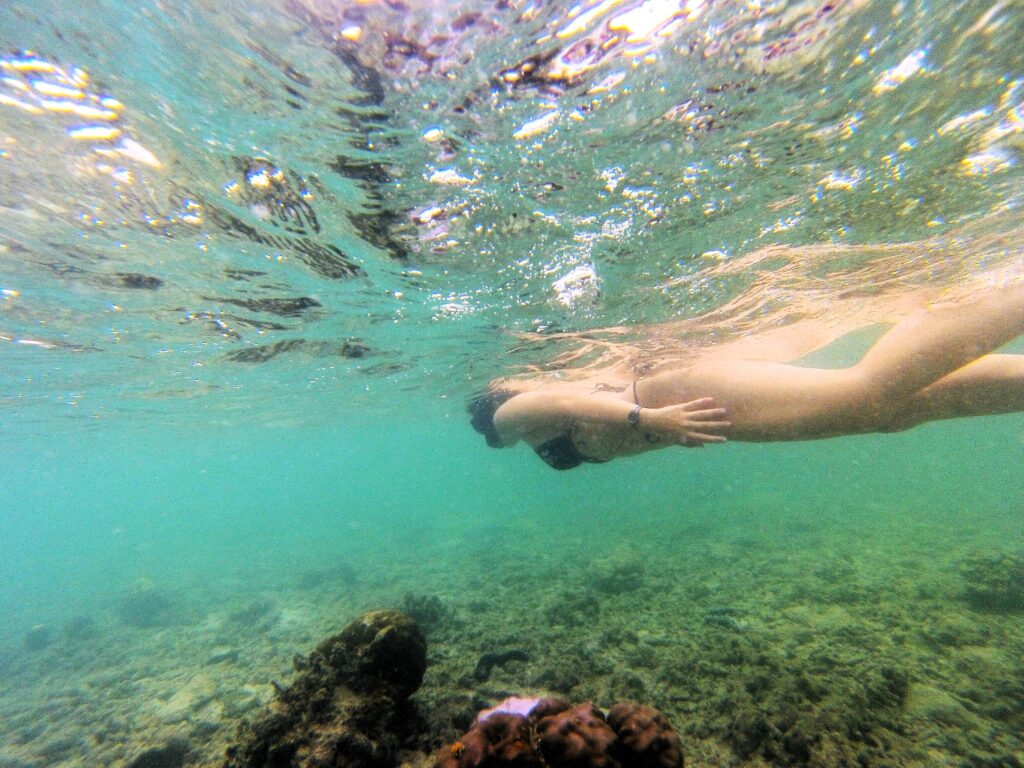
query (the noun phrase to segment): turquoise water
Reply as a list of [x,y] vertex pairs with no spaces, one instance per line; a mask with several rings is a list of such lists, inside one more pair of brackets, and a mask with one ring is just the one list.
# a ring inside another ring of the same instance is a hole
[[[671,714],[693,765],[848,765],[819,744],[860,742],[824,717],[811,758],[735,736],[758,661],[730,666],[714,655],[726,643],[704,613],[726,606],[743,618],[737,641],[821,680],[869,678],[874,664],[898,665],[911,680],[862,765],[1014,765],[1024,761],[1024,635],[1020,626],[1024,540],[1024,415],[931,424],[906,433],[793,444],[711,446],[701,451],[666,451],[555,474],[526,449],[490,451],[470,428],[464,406],[493,377],[548,366],[683,359],[695,345],[744,340],[803,319],[829,324],[831,338],[892,322],[920,297],[950,297],[1021,276],[1024,70],[1020,5],[918,2],[463,3],[226,2],[65,4],[42,1],[0,7],[0,405],[0,733],[0,765],[123,765],[141,749],[178,732],[189,737],[197,764],[214,764],[237,726],[242,689],[290,675],[290,660],[367,608],[400,606],[406,594],[436,595],[462,622],[429,639],[436,649],[421,705],[469,692],[481,699],[542,690],[609,705],[618,697],[646,698]],[[577,622],[551,621],[559,604],[623,563],[643,566],[643,587],[600,597],[604,611]],[[459,677],[487,647],[511,643],[507,623],[520,628],[535,659],[478,686]],[[986,611],[970,600],[976,561],[995,571],[1006,556],[1009,603]],[[178,720],[159,708],[201,673],[217,693]],[[174,609],[147,626],[132,624],[123,607],[138,592],[165,595]],[[236,627],[226,618],[259,599],[275,606],[266,624]],[[854,359],[865,342],[859,336],[808,359],[827,366]],[[213,646],[242,649],[232,669],[204,666]],[[554,683],[547,654],[566,657],[577,683]],[[685,681],[670,674],[677,652],[698,660]],[[67,632],[76,616],[93,622],[88,638]],[[611,672],[579,652],[600,645]],[[114,722],[100,739],[89,708]],[[827,648],[846,661],[820,666]],[[627,625],[642,639],[617,641]]]

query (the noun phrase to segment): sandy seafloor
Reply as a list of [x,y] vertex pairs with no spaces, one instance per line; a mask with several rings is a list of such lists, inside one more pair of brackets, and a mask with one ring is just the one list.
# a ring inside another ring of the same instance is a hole
[[[824,477],[818,493],[787,493],[777,461],[797,462],[813,448],[774,449],[747,463],[748,475],[691,497],[629,500],[629,487],[614,499],[583,499],[575,508],[557,496],[548,512],[467,517],[455,523],[381,534],[373,553],[349,551],[262,568],[258,559],[223,579],[196,572],[138,581],[97,602],[92,610],[50,622],[45,648],[8,644],[0,658],[0,766],[126,766],[148,747],[187,740],[190,765],[217,765],[241,720],[273,698],[273,682],[289,683],[294,660],[368,608],[406,608],[420,621],[429,642],[429,669],[415,700],[434,722],[436,743],[452,739],[471,712],[508,694],[551,693],[606,706],[627,697],[663,708],[681,734],[688,766],[1014,766],[1024,764],[1024,554],[1019,485],[985,494],[953,477],[925,504],[920,489],[945,482],[941,460],[955,461],[988,438],[1021,456],[1019,421],[1005,422],[990,435],[991,420],[957,433],[966,443],[921,453],[930,469],[900,485],[898,473],[850,467],[862,484],[880,473],[871,487],[836,489]],[[522,649],[528,658],[496,666],[486,681],[473,675],[482,653]],[[872,445],[860,443],[843,460],[867,459]]]

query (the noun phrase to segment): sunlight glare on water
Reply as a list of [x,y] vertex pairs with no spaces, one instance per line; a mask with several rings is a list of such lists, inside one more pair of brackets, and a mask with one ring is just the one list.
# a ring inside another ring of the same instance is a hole
[[[280,4],[105,5],[86,15],[62,5],[6,6],[2,84],[4,252],[2,338],[12,346],[5,397],[20,418],[91,417],[143,410],[158,419],[202,404],[228,419],[285,415],[304,398],[381,404],[396,388],[461,399],[502,369],[494,360],[518,338],[694,318],[754,289],[784,319],[788,301],[812,304],[801,312],[824,313],[852,271],[859,245],[887,243],[903,247],[874,270],[894,280],[920,255],[942,253],[930,282],[940,288],[997,263],[1006,250],[969,242],[998,231],[1015,243],[1020,189],[1022,78],[1011,9],[997,5],[965,14],[956,4],[904,3],[595,2],[572,5],[424,3],[393,11],[387,4],[293,0]],[[778,246],[792,246],[782,258],[799,266],[803,247],[834,246],[833,295],[799,270],[773,282]],[[765,268],[731,269],[732,261],[763,251]],[[717,317],[716,332],[729,334],[737,317]]]

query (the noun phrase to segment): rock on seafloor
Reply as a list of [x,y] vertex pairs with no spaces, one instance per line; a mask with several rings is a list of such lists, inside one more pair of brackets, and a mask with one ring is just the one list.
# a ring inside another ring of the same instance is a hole
[[264,768],[330,766],[343,765],[349,768],[386,768],[399,764],[404,742],[417,730],[418,716],[408,697],[420,687],[426,668],[426,640],[414,621],[398,611],[373,611],[362,615],[316,648],[291,686],[281,690],[278,699],[266,709],[240,726],[236,743],[228,748],[224,768]]

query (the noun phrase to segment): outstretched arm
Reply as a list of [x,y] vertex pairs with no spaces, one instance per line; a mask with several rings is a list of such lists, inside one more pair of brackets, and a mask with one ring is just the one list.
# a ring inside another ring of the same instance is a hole
[[636,428],[665,442],[692,445],[726,441],[723,432],[731,425],[725,420],[726,410],[713,407],[712,398],[705,398],[661,408],[642,408],[616,398],[563,392],[533,391],[515,396],[502,405],[495,414],[494,422],[503,443],[510,446],[522,439],[534,445],[544,442],[570,430],[574,424],[583,422],[616,430]]

